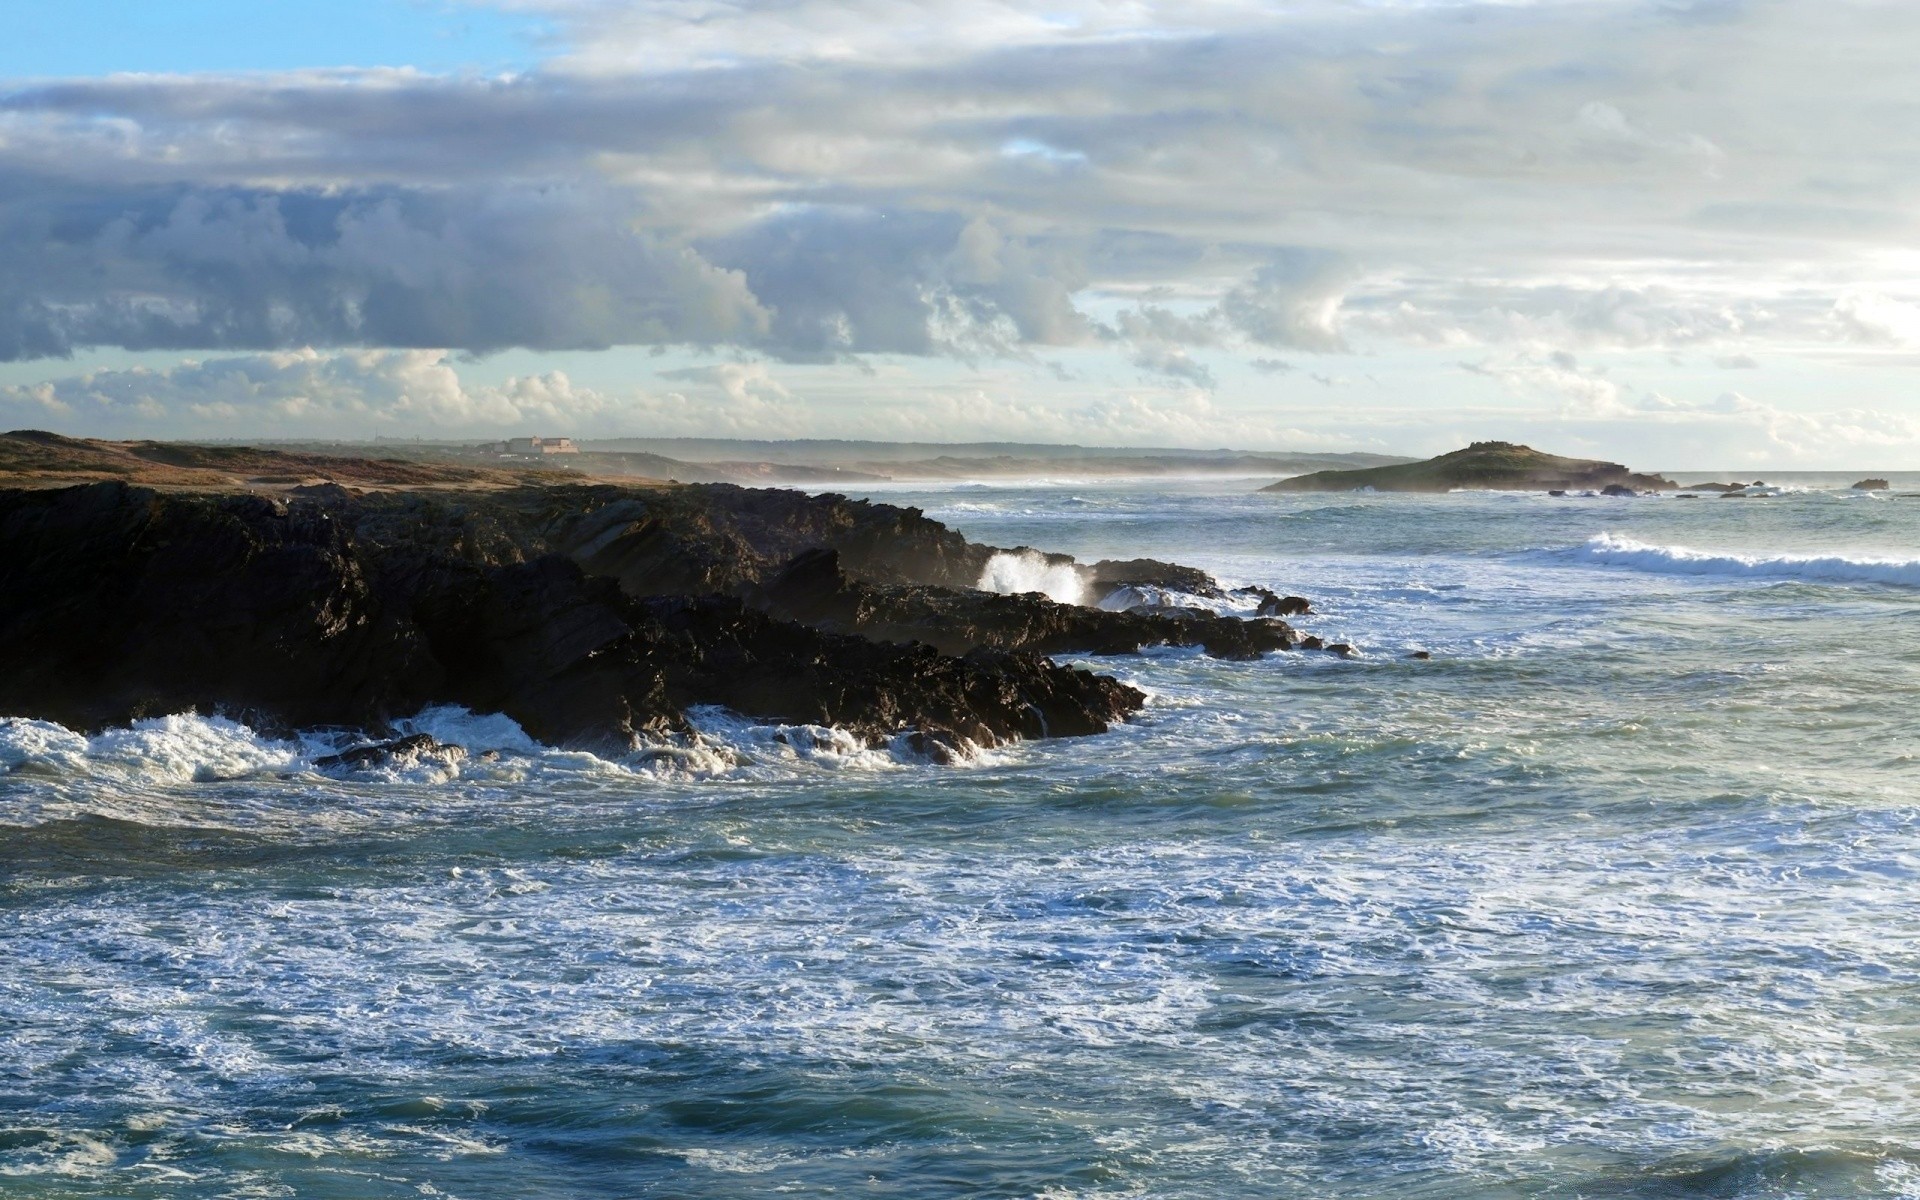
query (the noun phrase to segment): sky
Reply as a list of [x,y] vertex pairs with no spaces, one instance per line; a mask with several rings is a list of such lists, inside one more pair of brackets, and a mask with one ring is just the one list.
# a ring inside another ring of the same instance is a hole
[[348,0],[241,4],[230,0],[15,0],[0,47],[0,426],[122,438],[476,438],[508,435],[822,437],[1436,453],[1487,437],[1658,468],[1920,469],[1920,98],[1909,81],[1920,46],[1920,5],[1889,0],[1066,0]]

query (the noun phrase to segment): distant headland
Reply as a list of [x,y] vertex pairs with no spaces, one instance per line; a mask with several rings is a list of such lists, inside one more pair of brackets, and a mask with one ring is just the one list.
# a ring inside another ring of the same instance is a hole
[[1385,492],[1441,493],[1457,489],[1528,491],[1671,491],[1678,485],[1662,476],[1632,472],[1622,464],[1552,455],[1524,445],[1488,440],[1424,461],[1355,469],[1318,471],[1283,480],[1259,490],[1266,492],[1326,492],[1370,490]]

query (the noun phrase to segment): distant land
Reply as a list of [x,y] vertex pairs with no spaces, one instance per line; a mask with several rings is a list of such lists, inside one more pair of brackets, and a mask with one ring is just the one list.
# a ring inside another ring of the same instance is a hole
[[[577,439],[574,453],[545,455],[545,466],[606,477],[667,479],[683,482],[730,482],[753,485],[960,481],[976,479],[1177,477],[1211,475],[1262,476],[1407,463],[1411,458],[1371,453],[1213,449],[1101,447],[1020,443],[910,443],[814,439],[785,441],[675,438]],[[379,440],[368,442],[261,441],[253,444],[295,452],[494,467],[504,461],[492,442]]]
[[756,462],[791,466],[832,467],[885,475],[897,479],[947,479],[972,475],[1027,475],[1037,470],[1074,475],[1129,474],[1259,473],[1371,467],[1411,461],[1408,457],[1366,453],[1299,451],[1250,451],[1223,447],[1214,449],[1097,447],[1063,444],[1000,442],[952,443],[913,443],[820,439],[785,440],[671,439],[624,438],[581,441],[582,451],[646,453],[697,464]]
[[1428,460],[1352,470],[1324,470],[1279,481],[1259,490],[1284,493],[1371,490],[1386,492],[1440,493],[1460,488],[1527,491],[1589,490],[1670,491],[1677,485],[1662,476],[1636,473],[1621,464],[1553,455],[1511,442],[1485,441]]
[[[732,483],[755,486],[814,484],[845,486],[892,481],[942,481],[993,478],[1288,474],[1336,463],[1405,461],[1378,455],[1297,455],[1013,445],[913,446],[885,443],[680,441],[682,454],[726,456],[704,462],[639,450],[608,449],[605,442],[579,443],[576,452],[528,456],[501,454],[497,443],[412,441],[204,443],[72,438],[34,429],[0,434],[0,479],[15,486],[53,486],[110,479],[160,488],[271,490],[330,482],[361,488],[509,487],[576,477],[622,482]],[[795,445],[821,449],[821,458],[862,465],[796,461]],[[964,450],[968,453],[888,460],[886,453],[917,454],[930,450]],[[989,449],[1019,451],[979,458],[970,452]],[[758,452],[784,448],[778,459]]]

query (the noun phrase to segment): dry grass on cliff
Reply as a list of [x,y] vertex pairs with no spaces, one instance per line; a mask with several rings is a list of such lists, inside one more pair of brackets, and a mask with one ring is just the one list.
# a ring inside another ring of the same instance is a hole
[[[547,483],[584,481],[581,473],[541,467],[500,468],[434,463],[379,457],[333,456],[239,446],[162,442],[77,439],[40,431],[20,430],[0,434],[0,487],[43,488],[115,480],[168,491],[267,492],[327,482],[364,490],[483,490]],[[628,477],[617,481],[630,486],[647,482]]]

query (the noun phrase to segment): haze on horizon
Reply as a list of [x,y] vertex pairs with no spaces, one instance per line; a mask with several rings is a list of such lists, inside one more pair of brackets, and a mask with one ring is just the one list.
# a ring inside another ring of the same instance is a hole
[[0,57],[0,425],[115,437],[630,436],[1010,441],[1430,454],[1489,438],[1658,467],[1920,468],[1920,135],[1906,78],[1920,46],[1920,6],[1853,0],[1357,0],[1006,3],[999,0],[349,0],[329,5],[30,3]]

